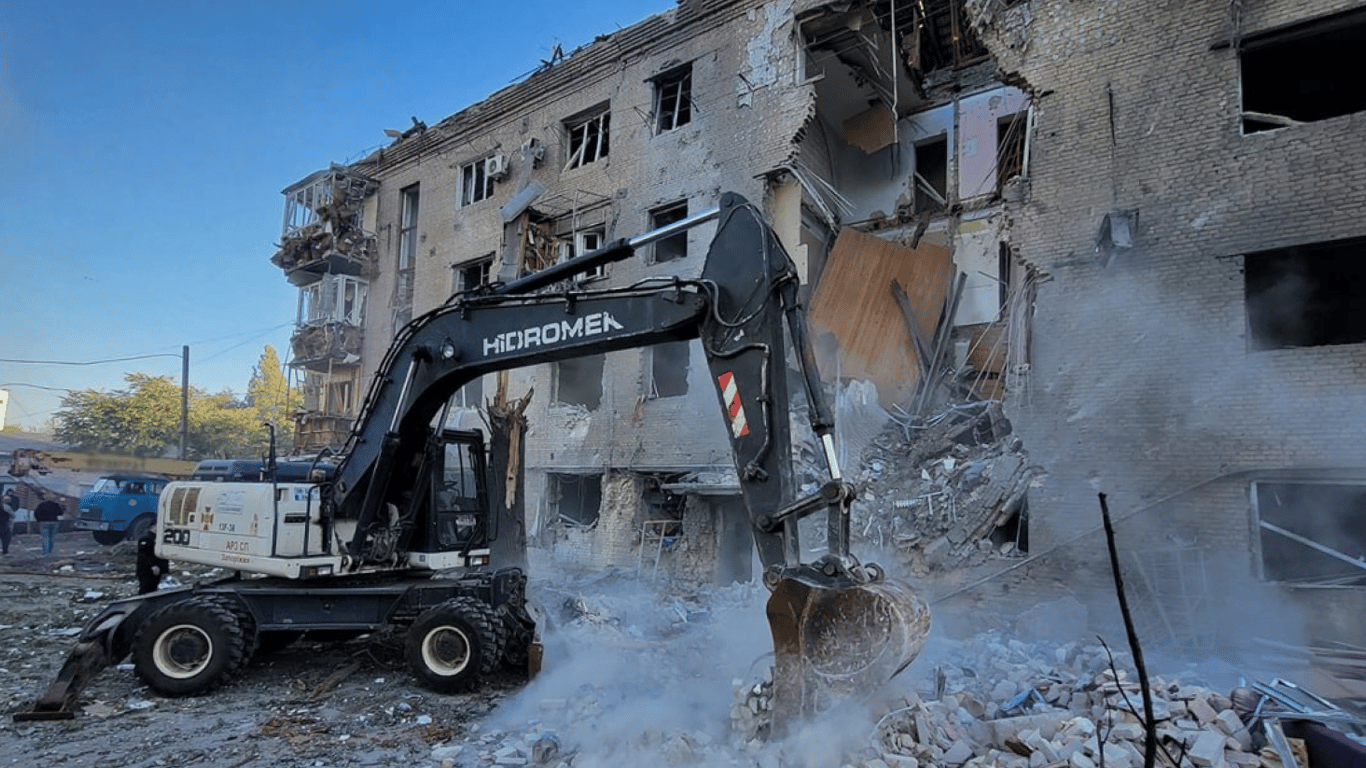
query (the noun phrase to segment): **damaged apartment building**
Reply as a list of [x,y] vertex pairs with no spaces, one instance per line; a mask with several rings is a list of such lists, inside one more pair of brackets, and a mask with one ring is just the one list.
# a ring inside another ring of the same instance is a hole
[[[1211,627],[1216,588],[1314,605],[1356,606],[1366,547],[1366,450],[1360,441],[1366,332],[1347,287],[1362,285],[1363,105],[1348,81],[1354,37],[1366,29],[1360,2],[1205,3],[1033,0],[680,0],[676,7],[545,61],[524,79],[447,118],[387,130],[391,142],[351,165],[334,165],[287,188],[284,238],[274,260],[302,294],[291,364],[303,374],[309,401],[300,419],[300,445],[339,447],[394,333],[411,318],[487,281],[506,280],[709,208],[728,190],[759,204],[801,269],[823,376],[833,385],[872,382],[882,408],[920,420],[959,400],[1000,400],[1041,471],[1029,492],[1029,563],[958,599],[1002,609],[1100,583],[1096,490],[1108,492],[1138,557],[1180,573],[1151,590]],[[526,495],[528,533],[563,563],[661,570],[723,580],[748,575],[750,552],[727,442],[696,341],[535,366],[469,384],[455,405],[476,408],[502,389],[517,398],[529,390]],[[707,224],[574,280],[585,288],[629,285],[648,277],[697,274],[714,228]]]

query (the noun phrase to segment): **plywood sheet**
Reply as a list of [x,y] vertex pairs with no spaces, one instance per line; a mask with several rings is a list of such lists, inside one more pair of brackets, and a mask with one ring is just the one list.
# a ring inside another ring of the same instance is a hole
[[[914,349],[914,341],[889,286],[894,279],[902,286],[913,306],[924,337],[931,344],[955,269],[948,249],[922,242],[916,250],[863,232],[846,228],[839,233],[814,296],[810,317],[817,334],[828,333],[839,343],[839,377],[875,381],[884,408],[894,404],[905,405],[914,393],[921,374]],[[829,361],[822,361],[822,373],[828,378],[836,375]]]
[[879,103],[846,120],[841,124],[845,139],[851,144],[861,149],[867,154],[871,154],[895,142],[895,127],[891,109],[884,104]]

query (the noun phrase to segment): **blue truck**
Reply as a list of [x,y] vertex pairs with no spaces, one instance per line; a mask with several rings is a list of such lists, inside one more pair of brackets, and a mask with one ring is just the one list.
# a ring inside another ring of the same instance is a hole
[[75,529],[91,531],[96,542],[103,545],[114,545],[126,539],[136,541],[155,526],[159,495],[169,480],[166,476],[134,473],[107,475],[97,480],[92,489],[80,497],[79,512],[75,524]]

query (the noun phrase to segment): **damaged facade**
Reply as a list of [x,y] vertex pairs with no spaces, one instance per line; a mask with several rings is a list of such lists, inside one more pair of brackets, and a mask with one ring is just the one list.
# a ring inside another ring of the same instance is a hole
[[[1103,546],[1095,536],[1097,489],[1110,494],[1155,604],[1202,607],[1220,588],[1360,611],[1366,450],[1359,438],[1366,328],[1332,287],[1361,285],[1363,188],[1361,104],[1349,82],[1348,39],[1366,26],[1362,4],[1326,0],[1215,5],[997,0],[857,1],[681,0],[676,8],[599,39],[431,127],[417,120],[388,146],[357,163],[320,172],[286,190],[290,213],[277,263],[302,292],[293,362],[310,386],[300,445],[338,446],[395,331],[411,318],[489,280],[506,280],[713,206],[722,191],[737,191],[761,206],[802,271],[825,380],[876,384],[875,402],[910,426],[956,403],[998,399],[1030,453],[1011,474],[1010,513],[952,529],[992,542],[1021,566],[959,598],[996,611],[1104,584]],[[509,373],[504,392],[536,391],[527,412],[527,531],[564,562],[730,578],[748,572],[748,537],[714,396],[694,341],[533,367]],[[625,286],[648,277],[697,274],[713,229],[707,225],[577,279],[590,286]],[[457,406],[479,406],[500,387],[494,375],[463,389]],[[1319,613],[1325,633],[1360,629],[1346,610]],[[1177,632],[1188,610],[1163,619]]]

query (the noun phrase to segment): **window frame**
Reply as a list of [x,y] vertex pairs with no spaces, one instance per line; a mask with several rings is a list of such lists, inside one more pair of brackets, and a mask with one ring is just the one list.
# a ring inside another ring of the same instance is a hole
[[[559,242],[559,256],[558,260],[561,264],[568,259],[582,255],[601,248],[606,241],[605,226],[575,231],[568,238]],[[607,277],[607,269],[605,264],[599,264],[590,271],[576,273],[569,279],[578,282],[602,279]]]
[[[652,345],[647,348],[649,361],[646,399],[667,399],[687,396],[689,392],[688,374],[692,363],[692,354],[691,342],[687,340],[680,340]],[[669,386],[666,393],[662,393],[659,385],[662,357],[659,353],[661,348],[666,346],[683,350],[682,360],[683,364],[679,366],[670,362],[663,366],[663,370],[682,374],[676,383],[682,386]]]
[[[1348,574],[1357,574],[1364,567],[1340,548],[1315,539],[1329,526],[1348,543],[1366,550],[1366,525],[1354,536],[1350,536],[1346,524],[1352,517],[1349,509],[1327,520],[1328,526],[1317,526],[1307,516],[1291,509],[1277,523],[1269,521],[1269,511],[1263,503],[1263,489],[1278,502],[1277,489],[1285,491],[1296,489],[1306,493],[1327,487],[1344,488],[1344,497],[1351,495],[1366,499],[1366,482],[1349,479],[1300,479],[1268,477],[1252,481],[1248,488],[1252,519],[1253,537],[1257,576],[1264,581],[1296,587],[1366,588],[1366,573],[1344,580],[1354,584],[1343,584],[1344,576],[1330,577],[1325,568],[1333,559],[1356,566],[1359,571],[1343,571]],[[1274,542],[1280,556],[1279,563],[1268,563],[1267,542]],[[1321,572],[1301,575],[1297,578],[1289,578],[1289,570],[1316,567]],[[1296,553],[1291,567],[1286,565],[1286,549]],[[1316,553],[1317,557],[1309,555],[1298,548],[1304,548]]]
[[[691,123],[693,110],[692,95],[692,62],[671,69],[652,78],[653,90],[654,135],[659,135]],[[671,95],[670,89],[675,89]]]
[[611,110],[608,102],[563,122],[566,140],[566,161],[562,170],[567,171],[583,167],[608,157],[610,153]]
[[492,197],[496,181],[487,174],[487,165],[489,157],[485,156],[460,166],[460,175],[458,203],[458,208],[464,208],[483,201]]
[[[657,264],[686,259],[689,255],[688,240],[688,230],[683,230],[675,234],[651,244],[650,263]],[[648,211],[649,219],[649,229],[653,231],[685,219],[689,216],[689,204],[687,198],[653,208]],[[661,252],[660,245],[682,243],[680,255],[663,259],[659,258]]]
[[[451,265],[452,275],[451,294],[455,295],[469,292],[490,283],[493,272],[493,265],[496,254],[490,253],[484,256]],[[470,285],[468,279],[476,269],[482,272],[480,282]]]

